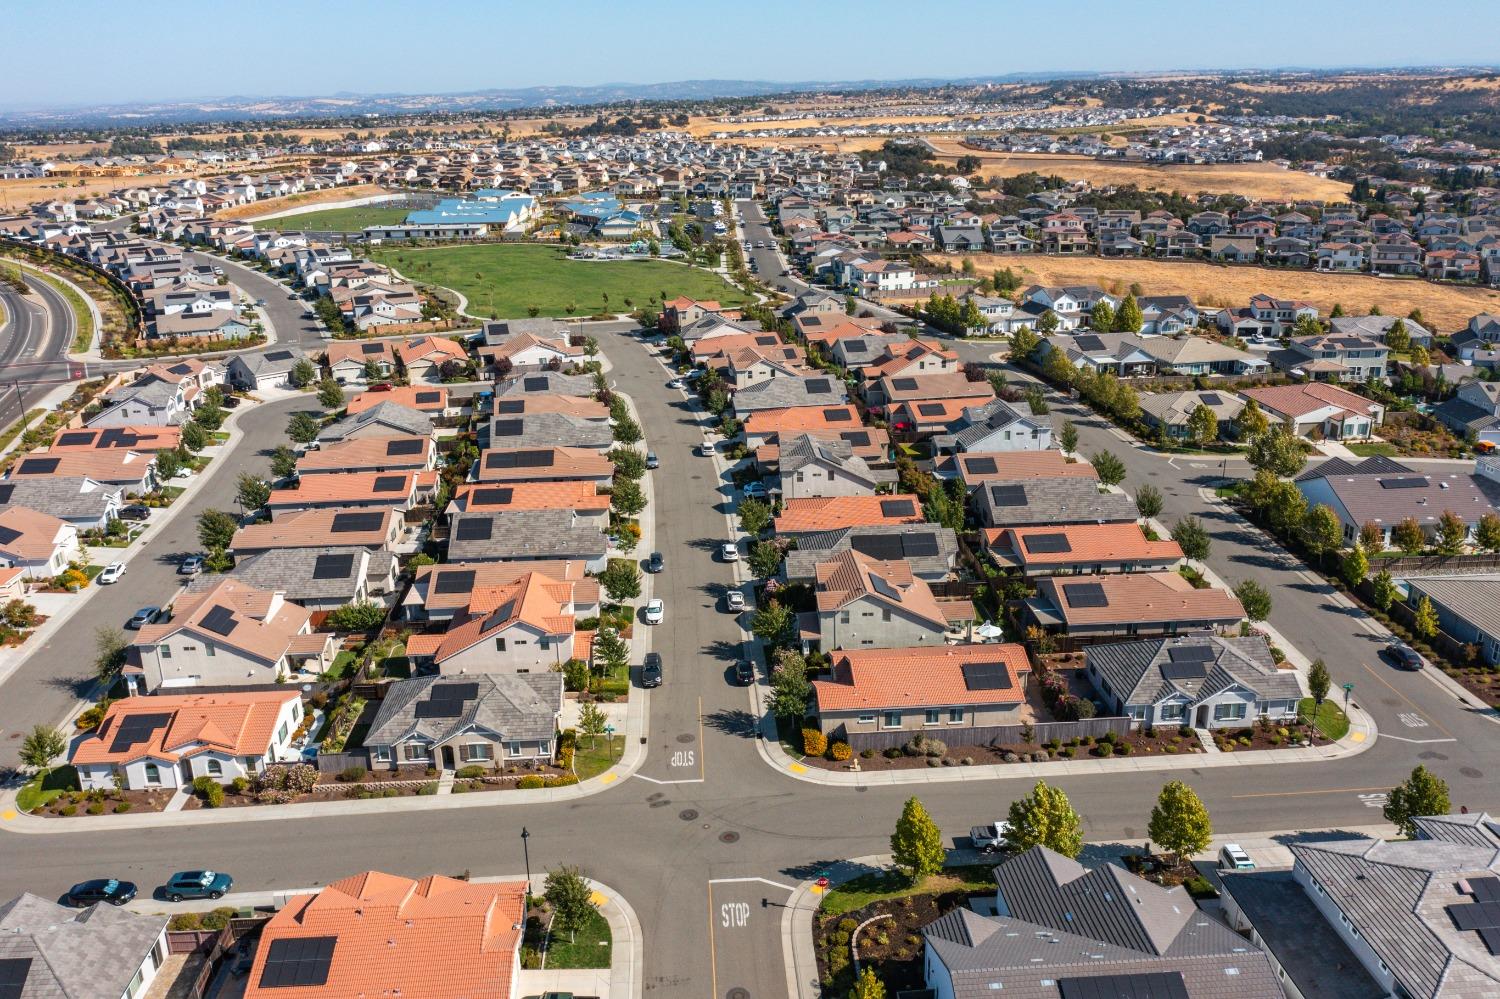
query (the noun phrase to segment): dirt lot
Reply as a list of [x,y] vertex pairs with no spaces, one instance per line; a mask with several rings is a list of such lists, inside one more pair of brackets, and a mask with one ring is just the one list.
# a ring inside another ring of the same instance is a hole
[[[1138,282],[1146,294],[1185,294],[1201,305],[1242,308],[1253,294],[1262,293],[1311,301],[1326,315],[1337,302],[1350,314],[1362,314],[1373,304],[1389,315],[1404,315],[1419,307],[1428,326],[1446,334],[1464,326],[1474,313],[1500,310],[1500,290],[1434,284],[1423,280],[1377,278],[1369,275],[1345,275],[1204,263],[1031,255],[972,255],[979,275],[1009,267],[1026,283],[1058,284],[1091,283],[1123,289]],[[958,256],[936,256],[959,266]]]
[[311,205],[335,203],[388,193],[386,189],[375,185],[355,185],[300,193],[278,198],[260,200],[244,205],[235,206],[220,212],[217,217],[225,219],[241,219],[273,216],[292,208],[303,207]]

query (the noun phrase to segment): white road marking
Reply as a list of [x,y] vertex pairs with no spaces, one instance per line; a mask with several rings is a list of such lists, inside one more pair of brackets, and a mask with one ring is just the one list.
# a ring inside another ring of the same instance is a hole
[[709,884],[736,883],[761,883],[785,890],[789,892],[797,890],[795,886],[787,885],[761,877],[741,877],[737,878],[726,878],[710,879]]
[[1389,739],[1419,745],[1437,743],[1447,743],[1456,742],[1457,738],[1418,739],[1414,739],[1406,737],[1398,737],[1382,731],[1379,736],[1380,739]]
[[1411,728],[1418,728],[1429,727],[1428,721],[1419,715],[1413,712],[1405,712],[1398,714],[1398,718],[1404,726]]
[[691,784],[700,783],[704,782],[704,778],[669,780],[662,780],[650,777],[639,773],[631,774],[632,777],[648,781],[654,784],[662,785]]
[[1380,792],[1376,793],[1363,793],[1356,796],[1366,808],[1383,808],[1388,798],[1388,792]]

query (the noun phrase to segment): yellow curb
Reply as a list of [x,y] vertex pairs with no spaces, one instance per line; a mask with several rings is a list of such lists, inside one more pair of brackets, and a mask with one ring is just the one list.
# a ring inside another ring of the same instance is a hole
[[614,773],[609,773],[602,776],[600,780],[601,785],[607,785],[619,779],[619,775]]
[[820,895],[824,893],[825,889],[816,885],[812,885],[809,890],[812,894],[816,895]]
[[788,768],[791,773],[805,773],[809,770],[806,766],[797,763],[791,763]]
[[1365,741],[1366,735],[1361,732],[1356,732],[1350,735],[1351,742],[1358,743]]
[[601,907],[608,902],[608,897],[596,891],[591,893],[590,902],[597,907]]
[[0,814],[0,820],[9,821],[14,820],[18,814],[15,810],[7,810]]

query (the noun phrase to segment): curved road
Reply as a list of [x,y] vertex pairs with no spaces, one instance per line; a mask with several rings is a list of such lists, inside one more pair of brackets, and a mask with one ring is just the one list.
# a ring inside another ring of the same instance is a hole
[[20,390],[27,408],[32,407],[55,386],[70,380],[70,366],[66,358],[76,330],[76,318],[66,298],[51,285],[37,278],[33,272],[23,271],[31,292],[23,296],[6,287],[0,288],[0,297],[9,321],[0,335],[0,423],[8,423],[19,415],[16,405],[16,388]]

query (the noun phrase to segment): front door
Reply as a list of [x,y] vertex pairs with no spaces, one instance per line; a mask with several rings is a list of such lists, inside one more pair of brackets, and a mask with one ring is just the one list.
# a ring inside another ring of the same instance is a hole
[[443,769],[451,770],[455,769],[455,758],[452,746],[443,746],[441,751],[442,755]]
[[194,779],[190,760],[185,759],[180,761],[181,779],[180,783],[184,786],[191,785]]
[[1208,728],[1208,717],[1209,705],[1200,705],[1197,710],[1197,718],[1196,727],[1201,728]]

